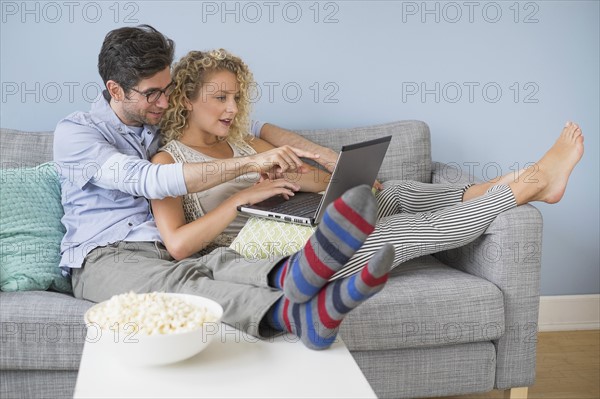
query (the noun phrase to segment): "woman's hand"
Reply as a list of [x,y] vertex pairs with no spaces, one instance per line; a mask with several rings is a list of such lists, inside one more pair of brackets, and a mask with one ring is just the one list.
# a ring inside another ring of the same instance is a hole
[[253,186],[245,189],[235,194],[237,205],[254,204],[274,196],[280,195],[287,199],[290,197],[295,195],[294,193],[300,190],[300,186],[285,179],[281,179],[271,180],[261,175],[261,179]]

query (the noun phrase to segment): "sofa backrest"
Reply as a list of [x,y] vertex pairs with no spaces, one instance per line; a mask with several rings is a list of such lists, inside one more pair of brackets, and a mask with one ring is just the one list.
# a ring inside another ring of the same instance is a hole
[[314,142],[338,151],[342,146],[389,135],[393,136],[392,141],[380,170],[378,177],[381,181],[396,180],[412,180],[431,183],[432,160],[431,153],[430,133],[428,125],[422,121],[408,120],[406,121],[398,121],[385,124],[354,128],[304,130],[296,131]]
[[[324,129],[312,130],[301,130],[297,132],[319,144],[338,150],[344,145],[351,144],[392,134],[392,140],[379,174],[379,179],[383,181],[392,180],[414,180],[424,182],[431,182],[431,157],[430,134],[428,126],[422,121],[399,121],[390,123],[359,128]],[[1,168],[29,167],[52,160],[53,132],[28,132],[1,128],[0,133],[0,164]]]
[[51,161],[53,157],[53,132],[27,132],[19,130],[0,128],[0,167],[4,168],[31,167],[46,162]]

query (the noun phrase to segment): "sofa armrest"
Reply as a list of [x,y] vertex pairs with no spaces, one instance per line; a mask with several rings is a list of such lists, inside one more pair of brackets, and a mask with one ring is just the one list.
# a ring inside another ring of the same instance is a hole
[[[504,296],[506,333],[496,342],[497,356],[497,365],[495,385],[496,389],[505,389],[517,386],[531,386],[535,379],[535,371],[541,261],[542,237],[542,215],[533,205],[524,205],[512,209],[499,215],[482,236],[470,244],[460,248],[435,254],[437,258],[448,265],[487,280],[499,287]],[[451,171],[451,166],[435,163],[433,167],[432,181],[439,183],[451,181],[456,183],[475,182],[472,177],[463,175],[460,182],[454,181],[459,175],[458,171]]]

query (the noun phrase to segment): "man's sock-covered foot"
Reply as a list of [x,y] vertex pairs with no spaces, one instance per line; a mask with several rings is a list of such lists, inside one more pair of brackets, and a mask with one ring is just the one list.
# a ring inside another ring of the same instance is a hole
[[305,303],[293,303],[285,295],[272,307],[267,316],[267,323],[276,330],[290,332],[298,336],[307,347],[317,350],[326,349],[335,342],[340,324],[346,315],[366,300],[382,290],[387,281],[394,257],[394,250],[392,244],[385,244],[357,274],[331,282],[324,287],[311,299]]
[[362,245],[370,233],[374,230],[377,212],[377,204],[370,187],[363,185],[349,190],[327,207],[323,218],[315,232],[307,242],[303,249],[291,256],[272,272],[270,282],[272,286],[283,290],[285,296],[290,302],[303,303],[314,297],[328,281],[333,274],[342,268]]

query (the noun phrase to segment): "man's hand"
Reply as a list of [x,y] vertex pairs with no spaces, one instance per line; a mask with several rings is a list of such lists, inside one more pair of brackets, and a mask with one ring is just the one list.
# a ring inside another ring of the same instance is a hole
[[[291,131],[266,122],[263,126],[260,132],[260,137],[264,140],[275,146],[292,145],[296,150],[298,148],[310,151],[317,157],[312,156],[306,157],[314,160],[332,174],[336,164],[338,156],[337,152],[329,148],[317,144]],[[382,191],[383,187],[379,181],[375,181],[373,188],[378,191]]]
[[284,173],[288,172],[303,173],[308,173],[311,169],[299,158],[302,157],[312,159],[318,162],[319,155],[286,145],[261,153],[255,154],[250,157],[253,164],[261,175],[267,174],[271,180],[277,179],[282,177]]

